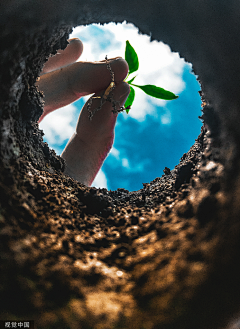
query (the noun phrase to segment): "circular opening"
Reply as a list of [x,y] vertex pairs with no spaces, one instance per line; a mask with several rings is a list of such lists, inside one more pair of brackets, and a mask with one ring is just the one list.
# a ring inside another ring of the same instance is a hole
[[[187,152],[200,132],[201,123],[198,117],[201,113],[201,102],[199,94],[200,86],[195,76],[192,72],[192,65],[184,61],[177,53],[173,53],[168,45],[161,42],[151,41],[149,36],[139,34],[138,30],[134,25],[125,23],[119,24],[112,23],[103,25],[94,25],[76,27],[70,37],[79,37],[85,46],[80,61],[94,61],[103,60],[107,54],[108,58],[119,56],[124,57],[126,40],[128,40],[137,52],[139,60],[139,69],[134,83],[141,85],[151,84],[171,91],[178,95],[178,99],[171,101],[164,101],[146,95],[139,89],[135,87],[135,99],[129,114],[125,112],[119,114],[115,130],[115,139],[113,147],[92,185],[98,187],[103,187],[113,190],[124,188],[130,191],[142,189],[142,183],[149,182],[162,175],[165,167],[173,169],[183,154]],[[80,99],[74,103],[51,113],[40,123],[40,128],[44,130],[46,142],[60,155],[74,131],[80,111],[89,96]]]

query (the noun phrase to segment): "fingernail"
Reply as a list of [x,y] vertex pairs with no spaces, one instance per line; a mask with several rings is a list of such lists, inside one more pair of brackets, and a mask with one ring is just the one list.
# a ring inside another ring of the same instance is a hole
[[76,42],[76,39],[78,41],[82,41],[78,38],[70,38],[72,39],[68,39],[68,41],[69,43]]

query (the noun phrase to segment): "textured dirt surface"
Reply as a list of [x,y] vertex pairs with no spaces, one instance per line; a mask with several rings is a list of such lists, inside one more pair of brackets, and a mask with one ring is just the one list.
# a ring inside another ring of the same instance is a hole
[[[240,254],[240,236],[239,123],[240,119],[239,104],[239,17],[240,7],[237,2],[193,1],[149,1],[146,8],[145,2],[128,1],[128,11],[116,1],[111,1],[111,6],[106,2],[87,1],[80,9],[79,1],[51,1],[31,2],[23,0],[13,0],[0,5],[1,18],[0,47],[0,146],[0,320],[34,319],[36,328],[75,328],[204,329],[230,328],[229,322],[240,310]],[[47,57],[66,45],[72,26],[96,22],[120,21],[124,19],[134,22],[143,32],[151,33],[154,38],[165,41],[192,63],[202,85],[203,115],[204,127],[189,152],[183,155],[175,169],[171,171],[166,167],[163,176],[143,185],[142,189],[136,192],[129,192],[123,189],[112,191],[87,187],[63,175],[64,163],[42,140],[42,134],[36,123],[42,112],[42,96],[34,86],[36,80]]]

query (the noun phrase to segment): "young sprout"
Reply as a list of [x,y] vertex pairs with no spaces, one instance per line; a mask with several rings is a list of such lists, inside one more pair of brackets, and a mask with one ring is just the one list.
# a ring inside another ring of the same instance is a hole
[[[120,106],[118,101],[113,100],[113,91],[115,87],[114,73],[106,55],[105,59],[106,63],[111,76],[111,81],[109,85],[105,91],[102,96],[94,96],[90,97],[87,107],[89,114],[89,119],[92,120],[93,115],[102,108],[103,104],[108,101],[110,102],[113,108],[113,113],[121,112],[125,110],[128,114],[133,103],[135,96],[135,92],[133,88],[134,87],[140,88],[142,90],[148,95],[159,99],[168,100],[173,100],[179,97],[175,95],[175,94],[162,88],[158,87],[154,85],[146,85],[140,86],[132,83],[136,77],[136,76],[127,81],[129,75],[137,71],[139,67],[139,62],[138,57],[136,52],[127,39],[126,43],[125,54],[125,59],[127,62],[129,67],[129,71],[127,76],[124,81],[130,85],[130,92],[128,97],[124,105],[125,106]],[[91,109],[93,99],[100,99],[100,105],[92,111]]]
[[[107,88],[101,96],[94,96],[90,97],[89,102],[88,100],[87,110],[89,114],[89,119],[92,120],[94,114],[101,109],[105,102],[109,101],[111,104],[113,109],[112,112],[115,113],[121,112],[125,110],[127,110],[126,111],[130,109],[130,107],[126,107],[120,106],[120,105],[119,101],[115,101],[113,98],[113,94],[112,93],[115,88],[114,72],[113,71],[106,55],[105,60],[107,65],[107,69],[109,70],[111,77],[111,81],[108,87]],[[99,107],[98,107],[93,110],[91,110],[92,102],[93,99],[100,99],[100,103]]]
[[173,100],[179,98],[175,94],[162,88],[158,87],[154,85],[142,85],[144,86],[137,85],[132,83],[136,77],[136,76],[127,81],[126,81],[131,73],[133,73],[137,71],[139,67],[139,62],[137,54],[133,47],[131,45],[129,41],[127,39],[126,43],[125,54],[125,59],[127,62],[129,67],[129,71],[128,75],[125,80],[130,86],[130,93],[124,105],[125,109],[128,114],[133,103],[135,96],[135,92],[133,88],[134,87],[140,88],[142,90],[148,95],[159,99],[168,100]]

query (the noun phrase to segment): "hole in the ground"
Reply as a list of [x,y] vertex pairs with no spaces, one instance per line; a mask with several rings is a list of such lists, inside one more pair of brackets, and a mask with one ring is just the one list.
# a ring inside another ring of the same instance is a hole
[[[200,86],[195,76],[191,71],[193,66],[181,59],[178,53],[173,53],[168,45],[156,41],[150,42],[150,36],[138,34],[138,30],[134,25],[125,23],[120,24],[110,23],[111,24],[82,26],[75,28],[71,36],[80,38],[85,46],[80,61],[94,61],[103,60],[107,54],[108,58],[119,56],[124,57],[125,43],[128,39],[137,52],[139,59],[139,73],[135,80],[139,85],[150,84],[159,86],[178,94],[179,98],[173,101],[163,101],[145,95],[142,91],[135,88],[136,96],[131,110],[128,115],[124,112],[119,114],[115,131],[115,137],[114,146],[93,183],[97,187],[105,187],[112,190],[119,188],[125,188],[131,191],[142,189],[142,183],[149,182],[162,175],[165,167],[173,169],[183,154],[187,152],[194,142],[200,132],[201,123],[198,117],[201,113],[201,102],[199,94]],[[41,122],[40,127],[45,132],[45,140],[59,155],[74,131],[80,110],[88,97],[84,97],[72,104],[51,113]]]

